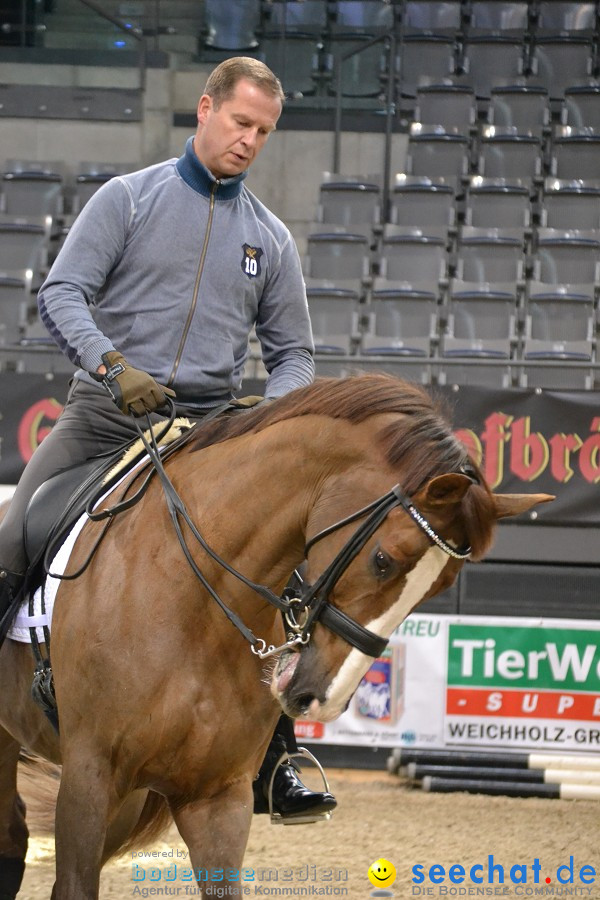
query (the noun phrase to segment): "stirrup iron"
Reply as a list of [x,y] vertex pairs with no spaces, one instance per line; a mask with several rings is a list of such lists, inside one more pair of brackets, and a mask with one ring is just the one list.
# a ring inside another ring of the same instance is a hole
[[304,747],[298,747],[298,751],[291,753],[285,751],[278,759],[271,775],[268,788],[268,807],[271,823],[287,825],[308,824],[329,820],[332,814],[332,810],[318,814],[303,814],[296,816],[284,817],[273,809],[273,788],[276,773],[281,766],[293,758],[306,758],[316,766],[322,778],[325,792],[330,793],[328,781],[323,767],[314,755]]

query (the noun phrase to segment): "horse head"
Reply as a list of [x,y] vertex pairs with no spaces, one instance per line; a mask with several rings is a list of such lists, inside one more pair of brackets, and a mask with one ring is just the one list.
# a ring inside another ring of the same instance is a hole
[[[297,600],[301,614],[288,618],[299,637],[297,645],[281,653],[271,679],[271,692],[288,715],[324,721],[335,719],[344,711],[368,669],[404,618],[421,602],[449,588],[467,559],[481,559],[492,543],[497,520],[523,513],[535,505],[554,499],[547,494],[492,494],[482,475],[433,405],[424,404],[422,410],[366,420],[379,451],[375,466],[367,465],[329,479],[308,520],[304,586]],[[394,489],[360,510],[358,500],[376,497],[396,481]]]

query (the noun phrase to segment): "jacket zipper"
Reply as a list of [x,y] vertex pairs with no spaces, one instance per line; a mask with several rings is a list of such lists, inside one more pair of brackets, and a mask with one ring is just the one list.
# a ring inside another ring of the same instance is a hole
[[218,181],[213,184],[211,190],[208,220],[194,288],[193,297],[188,314],[171,373],[167,382],[167,386],[172,387],[178,370],[190,327],[197,304],[200,283],[205,262],[212,225],[215,201],[215,195],[220,182]]

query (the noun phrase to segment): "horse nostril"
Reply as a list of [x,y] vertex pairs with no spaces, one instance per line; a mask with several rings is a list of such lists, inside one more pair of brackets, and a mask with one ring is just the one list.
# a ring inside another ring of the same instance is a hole
[[303,714],[304,713],[308,712],[312,703],[316,698],[314,694],[310,693],[303,693],[294,698],[294,702]]

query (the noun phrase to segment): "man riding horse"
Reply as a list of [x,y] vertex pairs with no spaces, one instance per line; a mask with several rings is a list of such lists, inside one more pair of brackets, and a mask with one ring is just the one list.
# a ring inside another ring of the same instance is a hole
[[[222,62],[211,74],[197,108],[198,125],[182,156],[109,181],[94,196],[79,215],[39,294],[39,312],[53,339],[77,368],[63,413],[26,468],[0,528],[0,620],[10,618],[22,588],[27,565],[22,537],[26,507],[35,490],[47,479],[62,470],[131,441],[136,432],[133,417],[149,414],[156,423],[167,398],[175,398],[177,412],[194,421],[229,403],[240,387],[250,331],[255,328],[268,374],[264,400],[272,400],[314,380],[313,343],[299,256],[289,230],[244,186],[244,178],[280,117],[284,96],[280,82],[262,62],[239,56]],[[309,792],[290,763],[279,767],[273,783],[273,809],[282,816],[324,815],[337,804],[330,792]],[[296,751],[291,723],[282,716],[255,786],[256,812],[268,811],[267,791],[274,766],[283,753]]]

